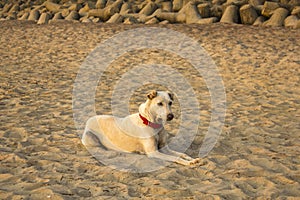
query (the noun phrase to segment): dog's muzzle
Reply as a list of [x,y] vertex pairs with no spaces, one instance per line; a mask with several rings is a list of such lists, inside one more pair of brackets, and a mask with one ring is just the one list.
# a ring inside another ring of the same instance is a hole
[[171,121],[174,117],[175,116],[171,113],[167,115],[167,121]]

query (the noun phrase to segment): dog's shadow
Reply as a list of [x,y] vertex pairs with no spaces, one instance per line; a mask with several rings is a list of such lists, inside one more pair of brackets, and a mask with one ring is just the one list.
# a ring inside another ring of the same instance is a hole
[[87,149],[95,159],[96,159],[102,164],[118,170],[123,171],[137,173],[149,172],[157,170],[167,166],[171,164],[170,162],[167,162],[163,160],[154,158],[150,158],[146,155],[143,154],[133,153],[120,152],[108,149],[102,145],[95,147],[87,147]]

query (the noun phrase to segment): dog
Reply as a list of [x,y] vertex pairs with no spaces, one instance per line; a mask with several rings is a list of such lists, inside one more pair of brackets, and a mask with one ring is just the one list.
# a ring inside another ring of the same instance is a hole
[[82,143],[87,147],[96,147],[102,145],[108,149],[124,152],[145,154],[151,158],[156,158],[171,162],[173,162],[184,165],[192,165],[199,162],[199,158],[194,159],[186,154],[169,149],[166,142],[168,134],[165,130],[163,125],[168,121],[171,121],[174,117],[171,108],[173,100],[173,94],[167,91],[157,91],[153,90],[147,94],[147,101],[139,106],[139,112],[125,117],[126,118],[119,118],[109,115],[97,115],[88,119],[82,138]]

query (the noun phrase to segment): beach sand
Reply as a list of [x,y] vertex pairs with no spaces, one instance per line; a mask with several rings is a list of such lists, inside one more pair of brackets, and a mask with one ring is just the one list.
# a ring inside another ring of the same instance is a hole
[[[115,34],[132,28],[145,27],[145,25],[131,25],[88,24],[65,22],[39,26],[32,22],[10,21],[0,21],[0,111],[0,199],[180,199],[300,199],[300,47],[300,30],[223,24],[218,23],[209,25],[155,25],[184,33],[199,42],[215,62],[223,81],[226,92],[226,120],[221,134],[213,150],[194,167],[171,164],[161,169],[147,173],[133,173],[121,171],[102,164],[92,157],[82,144],[73,120],[72,99],[73,86],[78,70],[85,59],[97,45]],[[133,52],[113,62],[110,71],[99,85],[96,96],[96,113],[101,114],[110,114],[110,98],[114,85],[126,70],[136,64],[163,61],[177,69],[190,80],[200,104],[200,124],[197,136],[186,152],[196,158],[209,124],[211,111],[210,95],[203,79],[189,69],[190,65],[183,60],[159,51],[142,50],[138,52]],[[144,101],[145,89],[151,89],[151,85],[136,91],[130,102],[132,112],[136,111],[138,104]],[[167,126],[168,131],[174,134],[179,122],[178,117]],[[180,115],[179,105],[174,103],[175,114]]]

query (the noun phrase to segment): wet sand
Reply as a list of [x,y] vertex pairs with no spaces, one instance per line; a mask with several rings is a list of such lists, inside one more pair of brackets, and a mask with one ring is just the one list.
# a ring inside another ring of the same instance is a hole
[[[113,169],[100,163],[92,157],[82,144],[73,121],[72,99],[73,85],[80,66],[88,54],[101,42],[119,32],[144,25],[132,25],[85,24],[65,22],[40,26],[30,22],[11,21],[0,21],[0,52],[1,58],[0,69],[0,124],[0,199],[112,199],[139,199],[276,199],[297,199],[300,195],[300,76],[300,30],[222,24],[202,25],[155,25],[182,32],[198,41],[205,49],[215,62],[223,79],[226,95],[226,122],[216,145],[207,157],[196,167],[188,167],[174,164],[150,173],[129,173]],[[199,100],[201,110],[199,132],[187,153],[193,157],[197,156],[210,120],[211,106],[209,93],[202,78],[194,74],[185,61],[162,52],[145,50],[140,52],[134,52],[113,62],[111,69],[96,94],[96,112],[106,114],[110,113],[110,95],[114,85],[122,73],[134,65],[143,62],[164,61],[178,69],[183,74],[191,77],[191,83]],[[130,102],[132,111],[136,110],[139,103],[144,100],[144,88],[140,88]],[[173,134],[180,119],[177,118],[166,127]],[[174,104],[175,114],[180,114],[179,106]]]

